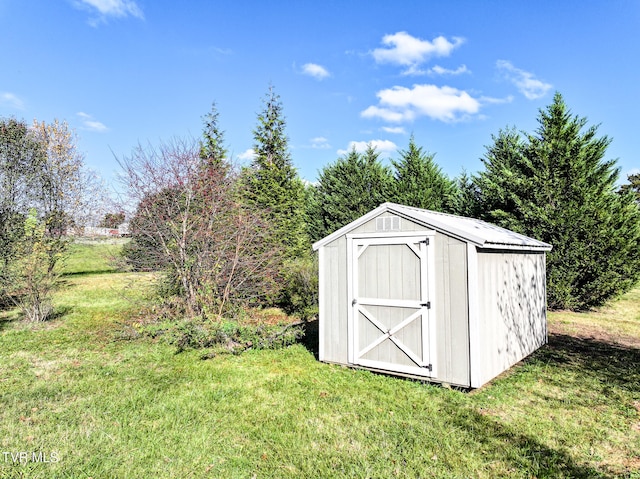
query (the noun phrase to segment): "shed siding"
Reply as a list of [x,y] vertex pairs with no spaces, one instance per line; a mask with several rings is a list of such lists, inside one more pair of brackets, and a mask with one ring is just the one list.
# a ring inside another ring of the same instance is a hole
[[[320,360],[347,365],[354,354],[350,349],[350,339],[366,343],[379,337],[379,330],[366,331],[367,322],[348,324],[352,311],[350,298],[364,294],[371,297],[412,299],[415,295],[412,284],[418,282],[414,257],[399,246],[382,245],[378,237],[409,236],[416,232],[425,232],[434,243],[428,247],[429,289],[428,299],[432,306],[428,317],[435,335],[429,338],[429,360],[434,365],[431,380],[469,387],[480,387],[547,342],[546,311],[545,252],[551,246],[478,221],[390,204],[385,204],[315,244],[314,248],[319,250],[320,272]],[[378,347],[373,341],[372,349],[358,354],[360,362],[375,361],[384,363],[384,369],[399,375],[413,375],[402,368],[412,366],[403,357]],[[402,312],[393,311],[397,318],[384,308],[407,308],[403,306],[381,306],[369,301],[372,315],[384,317],[384,324],[397,324]],[[402,330],[396,338],[419,354],[421,345],[413,341],[421,333],[415,325]],[[359,234],[365,239],[376,238],[376,242],[364,243],[371,251],[360,249],[357,258],[361,258],[356,271],[349,266],[354,253],[348,250],[350,244],[357,244]],[[349,295],[353,286],[360,288],[355,296]],[[366,280],[376,277],[370,284]]]
[[434,305],[436,320],[437,348],[437,380],[444,382],[462,386],[470,386],[469,379],[469,351],[468,318],[467,267],[466,243],[438,232],[435,241],[436,252],[435,256],[436,268],[435,276],[436,280],[435,290],[436,294]]
[[347,364],[347,319],[348,315],[347,296],[347,282],[346,237],[341,237],[324,247],[324,274],[320,286],[322,292],[321,297],[320,311],[324,311],[321,317],[323,334],[319,339],[323,343],[320,348],[325,354],[319,360]]
[[[319,349],[324,354],[320,357],[321,361],[333,362],[348,365],[348,303],[347,244],[346,237],[344,235],[323,246],[323,273],[320,279],[320,310],[323,333],[318,340],[322,342]],[[356,234],[377,232],[376,219],[380,217],[391,217],[396,215],[384,213],[353,229],[350,233]],[[431,231],[426,228],[401,217],[400,226],[400,231]]]
[[475,370],[482,385],[504,371],[547,342],[546,316],[546,296],[545,257],[544,253],[529,252],[525,253],[502,252],[479,250],[477,274],[478,278],[478,301],[480,324],[478,335],[478,343],[474,349],[479,357],[472,358]]
[[[429,267],[435,267],[435,288],[436,296],[433,300],[437,339],[436,344],[437,377],[432,379],[462,386],[469,386],[469,344],[468,321],[467,268],[466,243],[441,233],[437,233],[435,243],[435,264]],[[323,247],[323,258],[324,268],[320,286],[322,290],[320,307],[323,334],[320,338],[323,355],[320,360],[348,365],[348,329],[347,244],[345,236],[341,236]],[[432,230],[402,217],[399,232],[426,231]],[[352,230],[351,234],[376,233],[376,217]],[[394,216],[387,213],[377,217],[384,217]]]

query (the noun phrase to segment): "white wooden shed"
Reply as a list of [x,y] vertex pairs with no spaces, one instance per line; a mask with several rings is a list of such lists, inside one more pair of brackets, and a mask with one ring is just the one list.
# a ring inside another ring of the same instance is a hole
[[324,361],[470,388],[481,386],[547,342],[546,306],[545,253],[551,249],[550,245],[482,221],[390,203],[386,203],[312,245],[319,255],[319,359]]

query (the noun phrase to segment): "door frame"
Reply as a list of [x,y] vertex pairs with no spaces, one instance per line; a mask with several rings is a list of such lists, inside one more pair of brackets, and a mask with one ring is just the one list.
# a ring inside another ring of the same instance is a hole
[[[428,339],[428,350],[431,369],[424,368],[425,374],[418,375],[428,377],[437,377],[437,351],[436,330],[437,304],[435,300],[435,243],[436,233],[433,229],[423,231],[395,232],[361,233],[347,234],[347,307],[348,311],[347,320],[347,356],[349,364],[367,367],[367,365],[357,362],[356,355],[357,342],[355,321],[358,319],[354,313],[354,302],[356,293],[354,285],[358,280],[358,272],[357,263],[359,255],[354,248],[360,244],[373,245],[387,245],[416,243],[419,238],[428,240],[427,244],[420,244],[420,263],[421,279],[426,278],[426,284],[421,280],[421,299],[430,303],[430,308],[421,314],[427,314]],[[398,364],[390,364],[390,371],[395,371],[415,375],[414,368]]]

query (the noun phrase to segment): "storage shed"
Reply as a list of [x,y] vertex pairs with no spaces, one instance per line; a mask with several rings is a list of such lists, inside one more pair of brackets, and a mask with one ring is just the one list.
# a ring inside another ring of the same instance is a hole
[[324,361],[470,388],[481,386],[547,342],[546,307],[545,253],[551,249],[550,245],[482,221],[390,203],[386,203],[312,245],[319,255],[319,359]]

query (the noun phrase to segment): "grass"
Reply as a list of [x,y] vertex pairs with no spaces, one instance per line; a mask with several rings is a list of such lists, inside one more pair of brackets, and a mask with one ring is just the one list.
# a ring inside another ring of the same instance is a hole
[[[113,249],[101,244],[76,246],[63,289],[56,298],[59,316],[51,322],[33,325],[17,320],[14,313],[0,311],[0,477],[59,478],[103,477],[220,478],[342,477],[467,478],[640,478],[640,290],[636,289],[604,310],[584,315],[550,314],[550,344],[479,391],[469,393],[320,363],[303,343],[281,350],[249,351],[239,356],[220,356],[204,362],[196,350],[176,354],[175,347],[147,338],[122,340],[123,323],[140,309],[151,275],[114,272],[103,256]],[[15,461],[6,453],[37,453],[53,462]]]
[[596,338],[609,338],[614,337],[616,342],[630,345],[637,344],[640,336],[640,288],[636,288],[610,304],[588,314],[582,314],[565,311],[552,313],[553,325],[559,331],[570,333],[575,336]]
[[87,240],[70,244],[68,257],[65,260],[65,273],[67,276],[78,275],[102,274],[115,272],[115,268],[112,261],[118,254],[124,240],[118,239],[110,239],[108,240]]

